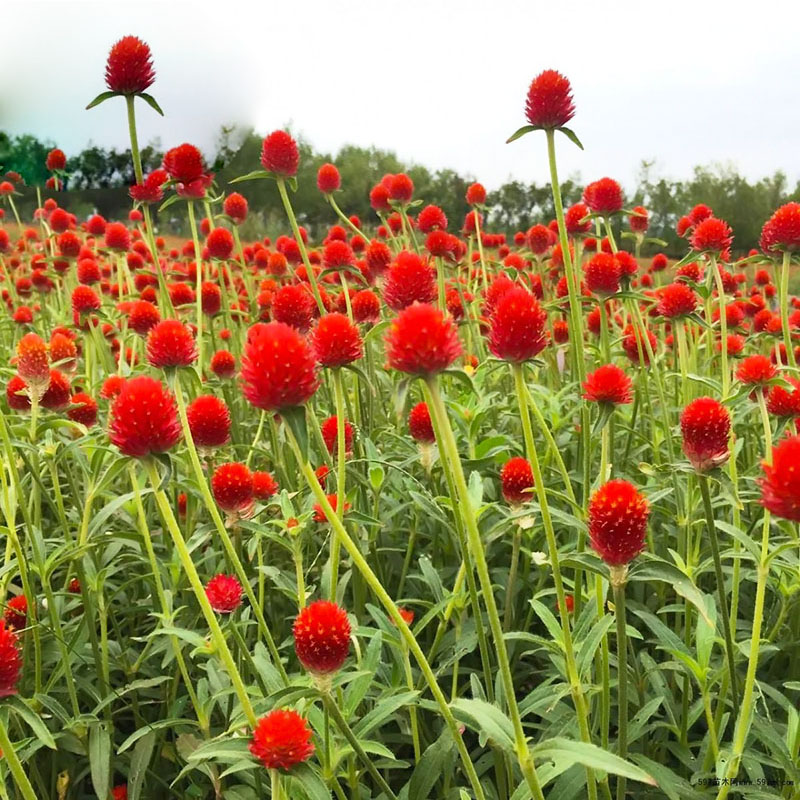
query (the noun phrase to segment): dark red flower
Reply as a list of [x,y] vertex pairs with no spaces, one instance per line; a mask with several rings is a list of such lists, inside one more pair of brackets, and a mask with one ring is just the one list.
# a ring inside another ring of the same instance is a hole
[[543,350],[547,343],[546,326],[547,316],[534,295],[522,287],[515,286],[504,293],[495,304],[490,316],[490,327],[488,340],[489,348],[495,356],[506,361],[518,363],[530,360]]
[[319,169],[317,175],[317,186],[320,192],[324,194],[330,194],[340,189],[341,185],[341,177],[339,171],[335,165],[330,163],[325,163]]
[[649,509],[648,501],[630,482],[617,479],[604,484],[591,497],[588,509],[588,521],[589,533],[592,546],[604,561],[611,566],[625,566],[644,549]]
[[225,228],[215,228],[209,234],[206,240],[206,246],[211,257],[216,259],[223,260],[229,259],[234,247],[234,238],[230,231]]
[[337,672],[343,665],[349,653],[351,628],[346,612],[335,603],[323,600],[319,600],[310,604],[300,611],[294,622],[293,630],[296,654],[304,667],[310,672],[321,675],[325,675]]
[[134,36],[125,36],[113,45],[108,56],[105,75],[106,84],[111,91],[129,95],[145,92],[154,82],[155,76],[150,48],[146,43]]
[[194,337],[190,329],[181,320],[167,319],[159,322],[150,329],[147,337],[146,348],[148,362],[153,366],[162,368],[188,366],[196,361],[198,355]]
[[101,305],[101,300],[95,291],[90,286],[79,285],[72,291],[71,301],[73,312],[79,315],[99,309]]
[[422,233],[427,234],[437,230],[445,231],[447,227],[448,223],[446,215],[440,207],[433,205],[428,205],[420,211],[417,217],[417,226]]
[[112,789],[112,800],[128,800],[127,784],[124,784],[116,786]]
[[772,450],[772,463],[762,462],[763,478],[759,480],[762,495],[761,500],[762,505],[777,517],[793,521],[800,521],[800,471],[797,466],[800,462],[800,436],[795,435],[784,439]]
[[469,186],[466,193],[466,200],[468,204],[473,206],[485,204],[487,195],[485,187],[481,184],[476,182]]
[[541,255],[545,253],[549,248],[552,240],[549,229],[545,225],[538,224],[531,227],[526,234],[526,238],[528,246],[534,254]]
[[752,386],[758,386],[765,388],[769,381],[773,379],[777,374],[777,370],[771,361],[767,356],[757,354],[748,357],[742,360],[736,372],[736,378],[744,384]]
[[629,218],[629,224],[632,231],[638,233],[646,233],[649,223],[648,213],[646,208],[642,206],[637,206],[633,208],[633,213]]
[[377,322],[380,316],[380,301],[376,294],[370,290],[365,289],[356,293],[351,299],[351,306],[355,323],[372,323]]
[[606,403],[617,405],[630,403],[632,398],[631,392],[632,386],[631,378],[620,368],[612,363],[600,367],[588,375],[586,381],[581,385],[584,390],[583,398],[591,402]]
[[[334,415],[324,420],[321,426],[322,435],[327,449],[333,455],[338,452],[338,418]],[[352,452],[352,448],[354,432],[353,425],[345,419],[344,424],[345,452],[348,453]]]
[[142,459],[152,453],[166,452],[180,439],[181,431],[173,396],[160,382],[148,376],[138,376],[125,381],[112,403],[109,430],[109,439],[124,455]]
[[621,211],[623,204],[622,190],[619,184],[613,179],[606,177],[589,184],[584,190],[583,199],[592,212],[606,216]]
[[684,283],[677,282],[661,288],[657,312],[668,319],[675,319],[685,316],[694,312],[699,298],[694,291]]
[[205,588],[205,593],[214,612],[226,614],[234,612],[241,604],[243,588],[235,575],[218,574],[209,581]]
[[143,300],[135,302],[131,307],[128,313],[128,324],[131,329],[141,336],[146,336],[151,329],[161,321],[161,317],[157,307],[153,304]]
[[279,486],[271,474],[265,471],[256,471],[252,473],[253,485],[253,490],[255,498],[262,500],[267,500],[279,491]]
[[9,628],[15,630],[21,630],[25,628],[27,618],[28,604],[25,596],[21,594],[9,599],[6,604],[3,617]]
[[421,303],[431,303],[436,299],[437,293],[435,278],[435,274],[427,262],[415,254],[407,251],[401,251],[386,274],[383,290],[383,297],[388,306],[396,311],[401,311],[416,302]]
[[187,409],[187,417],[193,441],[197,446],[207,448],[220,447],[229,441],[230,434],[231,420],[228,408],[224,401],[212,395],[202,395],[193,400]]
[[765,253],[770,254],[777,250],[795,251],[800,249],[800,203],[790,202],[777,209],[763,227],[760,242],[760,247]]
[[236,372],[236,361],[234,356],[228,350],[219,350],[213,354],[210,363],[210,368],[212,372],[220,378],[225,379],[233,377]]
[[98,406],[96,401],[90,396],[83,392],[78,392],[71,397],[71,406],[67,411],[67,416],[70,420],[84,424],[87,428],[92,426],[96,423],[98,412]]
[[[622,342],[622,346],[629,360],[635,364],[645,365],[649,365],[650,361],[649,354],[640,330],[629,325],[625,330]],[[657,342],[656,336],[650,330],[646,330],[646,335],[650,345],[651,350],[655,353]],[[641,356],[640,353],[640,343],[641,345]]]
[[289,178],[296,175],[299,163],[299,150],[296,142],[287,131],[277,130],[270,134],[263,140],[261,156],[261,162],[265,170],[269,171],[281,178]]
[[620,291],[620,283],[622,272],[619,260],[613,255],[600,252],[593,256],[584,266],[584,271],[586,286],[592,292],[599,295],[613,295]]
[[410,202],[413,196],[414,186],[410,177],[404,173],[400,173],[392,176],[388,186],[389,196],[390,199],[404,205]]
[[280,287],[274,295],[272,300],[271,309],[273,319],[291,326],[302,332],[307,331],[311,325],[316,309],[315,300],[303,284],[287,284]]
[[40,401],[41,407],[53,410],[61,410],[67,407],[70,403],[71,389],[69,378],[57,369],[51,369],[49,383],[46,390],[42,396]]
[[13,629],[7,628],[5,620],[0,620],[0,698],[16,694],[19,675],[22,665],[20,650],[17,636]]
[[435,442],[435,435],[428,407],[425,402],[420,402],[411,409],[408,418],[409,431],[413,439],[418,442],[429,444]]
[[406,308],[393,320],[385,337],[387,367],[411,374],[427,376],[446,370],[461,354],[462,349],[457,330],[452,318],[430,305],[415,303]]
[[249,330],[242,358],[242,376],[244,397],[253,405],[264,410],[275,410],[304,404],[315,392],[318,386],[315,358],[305,338],[293,328],[281,322],[258,323]]
[[591,210],[586,204],[581,202],[574,205],[567,209],[565,216],[565,226],[568,233],[572,235],[588,233],[592,227],[592,220],[587,218],[590,214]]
[[531,125],[547,129],[563,127],[571,120],[575,112],[570,82],[565,76],[554,70],[545,70],[533,79],[528,91],[525,110],[526,117]]
[[220,312],[222,300],[220,287],[215,283],[208,281],[204,281],[201,285],[201,306],[203,313],[213,316]]
[[240,225],[246,220],[248,212],[248,202],[245,197],[238,193],[232,193],[225,198],[223,205],[223,211],[231,220],[236,225]]
[[323,367],[336,368],[349,364],[363,357],[363,345],[358,328],[344,315],[339,313],[332,313],[321,317],[310,336],[311,345],[317,360]]
[[120,252],[126,252],[130,249],[131,243],[131,237],[130,232],[126,226],[122,223],[116,222],[106,224],[104,242],[106,248]]
[[45,164],[47,169],[50,171],[63,171],[66,167],[66,156],[62,150],[57,148],[50,151],[47,156]]
[[534,487],[534,479],[530,464],[527,459],[520,457],[513,457],[505,463],[501,470],[500,477],[503,497],[511,506],[518,506],[532,499],[532,491]]
[[254,495],[252,473],[244,463],[231,462],[220,465],[214,472],[211,481],[211,486],[215,500],[222,509],[228,513],[246,515],[252,508],[254,500]]
[[203,157],[198,148],[188,143],[184,143],[167,151],[164,157],[164,168],[171,179],[182,184],[190,184],[204,177],[205,170]]
[[314,746],[311,741],[312,732],[306,721],[294,710],[274,710],[259,720],[253,732],[253,737],[249,747],[250,752],[268,769],[279,769],[288,770],[293,766],[307,760],[314,752]]
[[680,422],[683,441],[683,452],[698,472],[707,472],[725,463],[729,457],[729,441],[731,425],[730,414],[722,404],[710,397],[701,397],[688,404],[681,414]]

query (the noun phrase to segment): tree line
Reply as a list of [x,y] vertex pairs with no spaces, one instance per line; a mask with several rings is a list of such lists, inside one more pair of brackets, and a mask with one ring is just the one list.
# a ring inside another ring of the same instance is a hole
[[[785,173],[780,171],[756,181],[748,181],[731,165],[697,166],[687,181],[653,176],[653,162],[642,162],[633,193],[628,192],[628,206],[643,205],[650,211],[650,235],[665,240],[667,254],[681,254],[686,248],[675,232],[677,219],[698,203],[706,203],[733,227],[737,252],[756,247],[762,224],[781,203],[800,199],[800,181],[792,188]],[[392,152],[376,147],[345,145],[335,153],[318,152],[308,141],[300,139],[301,160],[298,175],[298,189],[292,202],[302,221],[315,235],[334,222],[334,214],[316,187],[316,171],[322,163],[335,162],[342,176],[342,191],[336,198],[341,208],[368,221],[376,221],[367,197],[372,186],[385,173],[407,172],[415,183],[415,197],[443,208],[453,231],[460,228],[469,209],[465,199],[466,189],[476,178],[450,169],[431,170],[422,165],[404,163]],[[57,199],[80,217],[98,211],[111,219],[125,216],[130,206],[127,190],[134,180],[130,149],[103,148],[93,144],[68,157],[65,189]],[[487,227],[510,234],[555,217],[549,186],[510,179],[487,195]],[[221,191],[232,191],[227,182],[258,167],[262,137],[252,130],[222,126],[213,151],[206,159]],[[0,171],[19,172],[28,187],[43,186],[49,175],[45,166],[46,155],[55,145],[29,134],[12,136],[0,130]],[[272,181],[254,181],[235,185],[249,202],[253,213],[241,234],[251,239],[284,232],[285,224],[280,198]],[[145,173],[161,165],[164,151],[158,139],[142,148],[141,154]],[[562,183],[563,202],[570,204],[579,201],[584,183],[576,174]],[[160,221],[161,226],[184,234],[182,215],[174,205]],[[37,196],[29,188],[21,205],[31,212]]]

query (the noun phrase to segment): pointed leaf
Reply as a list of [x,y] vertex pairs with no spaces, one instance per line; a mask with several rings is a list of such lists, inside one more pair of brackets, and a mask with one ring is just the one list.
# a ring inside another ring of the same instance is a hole
[[285,422],[292,432],[297,442],[304,460],[308,460],[308,442],[309,444],[305,406],[295,406],[282,409],[280,413],[282,418]]
[[119,95],[119,93],[114,91],[106,91],[99,94],[86,106],[85,110],[88,110],[99,105],[107,100],[111,98]]
[[564,134],[571,141],[582,150],[584,150],[583,146],[576,134],[570,129],[565,127],[561,127],[557,129],[557,130]]
[[533,131],[540,129],[535,126],[531,125],[526,125],[521,127],[513,134],[506,140],[506,143],[510,143]]
[[496,745],[509,752],[513,752],[514,746],[514,735],[512,722],[498,707],[482,700],[461,698],[450,704],[454,715],[481,735],[486,737]]
[[164,116],[163,112],[159,105],[153,96],[147,93],[139,93],[136,95],[142,99],[156,111],[159,115]]
[[238,177],[228,182],[232,184],[250,180],[274,178],[273,173],[265,170],[254,170],[254,171]]

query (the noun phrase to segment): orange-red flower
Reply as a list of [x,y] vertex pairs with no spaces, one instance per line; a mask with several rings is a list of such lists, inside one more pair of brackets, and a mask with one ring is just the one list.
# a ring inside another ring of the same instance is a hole
[[253,737],[249,747],[250,752],[260,761],[265,768],[289,770],[292,766],[305,761],[314,753],[314,746],[312,742],[312,732],[306,721],[294,710],[274,710],[259,720],[253,732]]
[[349,653],[351,628],[346,612],[335,603],[323,600],[319,600],[310,604],[300,611],[294,622],[293,630],[296,655],[305,668],[312,673],[323,675],[334,673],[341,668]]
[[600,557],[610,566],[620,566],[628,564],[644,549],[647,524],[649,513],[649,504],[645,497],[629,482],[617,479],[608,482],[599,488],[590,499],[588,510],[588,524],[591,544]]

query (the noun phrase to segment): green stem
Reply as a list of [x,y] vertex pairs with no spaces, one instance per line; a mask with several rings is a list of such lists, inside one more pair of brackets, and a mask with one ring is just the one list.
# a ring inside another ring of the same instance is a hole
[[782,328],[784,342],[788,364],[792,367],[796,367],[796,362],[789,323],[788,291],[789,287],[789,276],[791,257],[790,251],[786,250],[783,254],[780,278],[779,293],[779,299]]
[[[346,475],[346,453],[344,389],[341,370],[337,368],[332,371],[332,379],[334,388],[335,406],[337,418],[337,485],[336,493],[337,501],[336,513],[341,521],[344,515]],[[331,540],[330,557],[331,564],[330,595],[331,601],[335,602],[338,585],[338,580],[340,561],[340,543],[338,537],[333,536]]]
[[[612,584],[614,596],[617,633],[618,687],[618,755],[623,759],[627,757],[627,734],[628,714],[627,691],[627,649],[626,626],[625,589],[624,577],[621,581],[615,580],[614,571],[612,567]],[[619,776],[617,782],[617,789],[616,794],[617,800],[624,800],[626,789],[626,780],[625,776]]]
[[32,786],[8,736],[6,725],[1,715],[0,717],[0,749],[11,773],[13,779],[21,793],[24,800],[37,800],[37,796]]
[[191,231],[195,255],[196,277],[195,322],[197,330],[196,337],[198,354],[197,363],[198,375],[202,378],[204,368],[203,351],[203,325],[202,292],[203,273],[202,262],[202,252],[200,248],[193,201],[189,200],[187,204],[189,222]]

